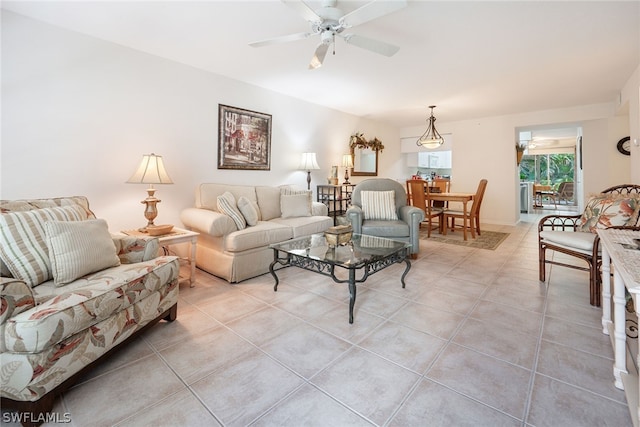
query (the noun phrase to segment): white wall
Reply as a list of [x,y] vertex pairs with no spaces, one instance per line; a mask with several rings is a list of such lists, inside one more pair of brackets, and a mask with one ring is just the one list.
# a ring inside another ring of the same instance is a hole
[[[391,174],[400,174],[399,159],[388,153],[399,152],[399,132],[394,128],[281,95],[184,65],[52,26],[10,12],[2,11],[2,120],[0,162],[0,197],[7,199],[86,195],[95,213],[109,222],[112,231],[134,228],[145,224],[141,202],[146,196],[146,185],[124,184],[137,167],[143,155],[152,152],[162,155],[174,185],[159,185],[156,195],[161,201],[156,224],[171,223],[178,225],[180,210],[193,204],[195,186],[201,182],[274,185],[292,183],[306,188],[306,172],[296,170],[301,152],[316,151],[321,170],[312,172],[312,187],[325,182],[331,166],[340,164],[342,153],[348,153],[349,136],[356,131],[363,132],[367,138],[377,137],[387,145],[380,157],[380,169]],[[272,114],[271,171],[217,170],[218,103]]]

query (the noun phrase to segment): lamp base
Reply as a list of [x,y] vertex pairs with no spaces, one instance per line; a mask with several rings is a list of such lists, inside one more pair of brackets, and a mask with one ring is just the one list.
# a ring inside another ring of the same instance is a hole
[[156,190],[153,188],[147,188],[148,197],[144,200],[140,202],[145,205],[144,215],[148,222],[146,226],[137,230],[143,232],[147,232],[147,227],[155,225],[154,221],[158,214],[157,203],[162,202],[154,196]]
[[350,185],[349,178],[348,168],[345,168],[345,175],[343,185]]

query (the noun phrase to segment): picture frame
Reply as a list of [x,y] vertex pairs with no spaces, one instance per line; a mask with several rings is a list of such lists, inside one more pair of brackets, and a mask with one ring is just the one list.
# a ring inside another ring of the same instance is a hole
[[272,115],[225,105],[219,103],[218,116],[218,169],[263,170],[270,170],[271,148]]

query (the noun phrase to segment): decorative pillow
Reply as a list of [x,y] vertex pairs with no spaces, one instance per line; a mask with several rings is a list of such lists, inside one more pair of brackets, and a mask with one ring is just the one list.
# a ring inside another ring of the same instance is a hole
[[241,196],[237,202],[237,206],[240,211],[244,217],[248,226],[255,226],[260,219],[260,212],[258,207],[256,203],[250,200],[243,196]]
[[226,192],[217,197],[217,207],[220,212],[225,214],[231,218],[234,222],[239,231],[246,228],[246,221],[244,217],[237,207],[235,198],[232,193]]
[[4,262],[14,278],[22,280],[32,287],[49,280],[53,278],[45,237],[44,224],[48,221],[82,221],[87,219],[87,211],[77,204],[69,206],[46,208],[24,211],[11,212],[0,215],[0,256]]
[[281,195],[281,217],[284,218],[298,217],[311,216],[311,202],[309,194],[296,194],[294,195]]
[[596,233],[598,229],[602,229],[614,226],[634,225],[637,221],[640,207],[640,199],[628,195],[608,194],[600,194],[591,197],[586,205],[580,221],[579,231]]
[[67,284],[87,274],[115,266],[120,265],[120,260],[117,254],[116,247],[110,234],[105,220],[100,219],[74,222],[66,221],[49,221],[45,223],[45,233],[50,262],[55,286],[61,286]]
[[364,219],[367,220],[398,220],[395,203],[395,192],[391,190],[392,191],[362,191],[360,194]]

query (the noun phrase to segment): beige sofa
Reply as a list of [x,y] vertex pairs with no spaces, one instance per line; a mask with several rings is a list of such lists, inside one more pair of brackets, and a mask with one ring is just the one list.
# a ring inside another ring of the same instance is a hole
[[2,363],[1,388],[2,406],[16,408],[24,413],[23,422],[39,424],[51,410],[56,396],[72,385],[79,377],[107,354],[142,330],[162,319],[175,320],[177,312],[179,261],[173,256],[157,256],[159,247],[157,238],[144,238],[110,235],[105,221],[96,219],[85,197],[10,201],[0,201],[0,251],[2,275],[0,282],[0,355]]
[[[300,211],[304,190],[298,190],[290,186],[254,186],[202,183],[195,190],[195,207],[186,209],[181,212],[180,218],[186,228],[200,233],[197,244],[196,263],[198,267],[232,283],[237,282],[269,272],[269,265],[273,260],[273,251],[268,248],[270,244],[322,232],[333,225],[333,220],[327,216],[328,210],[324,204],[312,201],[310,191],[306,200],[309,205],[309,211],[305,213]],[[231,216],[222,212],[218,206],[218,198],[228,192],[232,194],[236,202],[248,201],[255,206],[259,219],[253,224],[241,229]],[[297,201],[294,206],[292,200]]]

